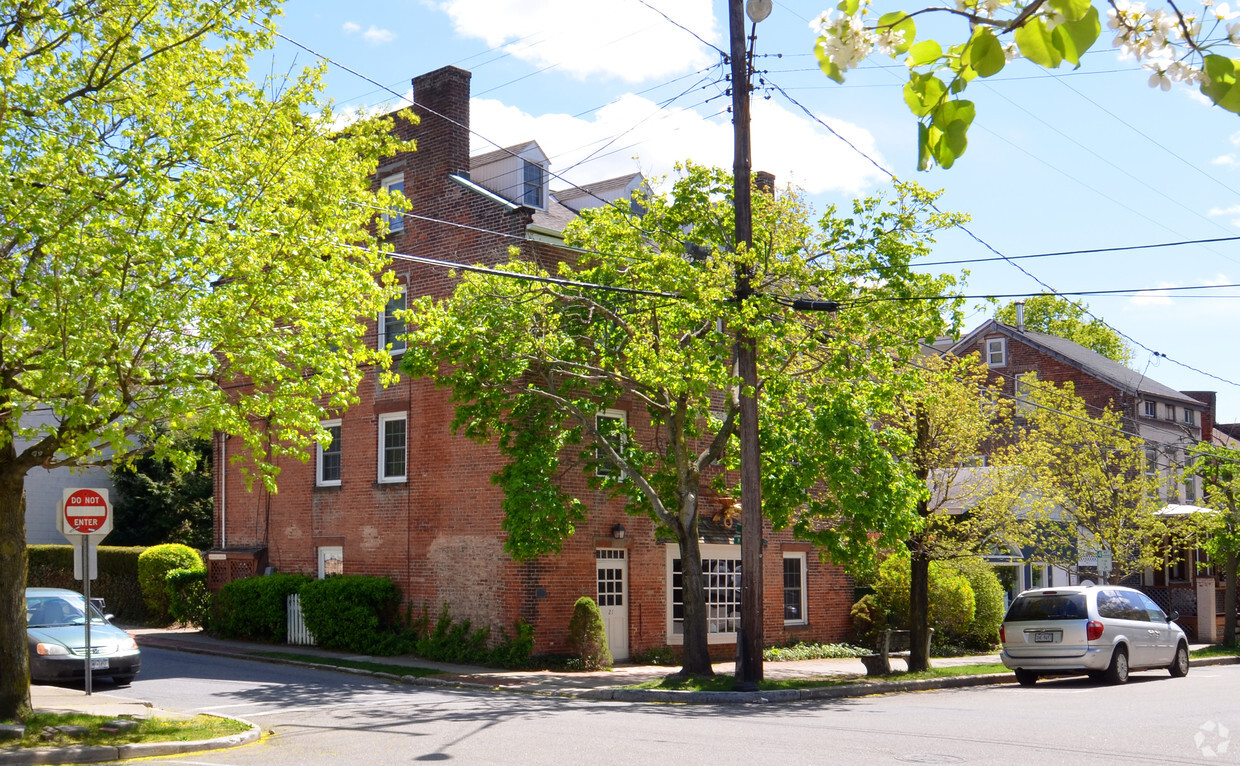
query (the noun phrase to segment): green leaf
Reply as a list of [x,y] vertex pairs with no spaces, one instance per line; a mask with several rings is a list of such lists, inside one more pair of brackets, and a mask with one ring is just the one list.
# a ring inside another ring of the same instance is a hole
[[1014,32],[1014,39],[1022,55],[1033,62],[1047,68],[1057,68],[1062,61],[1063,55],[1054,45],[1051,34],[1047,29],[1043,19],[1033,18]]
[[844,83],[844,78],[843,73],[836,64],[827,59],[824,48],[820,44],[816,44],[814,50],[816,58],[820,68],[829,78],[838,83]]
[[1240,61],[1215,54],[1204,57],[1204,70],[1208,80],[1200,86],[1200,92],[1217,105],[1229,111],[1240,113],[1240,87],[1237,87],[1237,80],[1240,73]]
[[923,117],[930,113],[946,96],[947,89],[943,82],[934,75],[911,72],[909,81],[904,88],[904,97],[906,102],[913,114],[919,117]]
[[929,126],[924,123],[918,122],[918,171],[928,171],[932,166],[933,157],[929,143]]
[[976,114],[973,102],[965,100],[957,100],[944,103],[933,112],[932,125],[941,131],[936,157],[942,167],[949,168],[954,160],[963,154],[967,146],[967,131]]
[[1002,45],[996,36],[988,29],[984,27],[978,27],[967,51],[967,63],[980,77],[989,77],[1001,71],[1007,62]]
[[913,66],[922,66],[934,62],[942,56],[942,49],[940,45],[937,41],[931,39],[918,42],[910,47],[908,55],[908,61]]
[[1048,4],[1055,10],[1064,16],[1067,21],[1072,22],[1082,19],[1089,11],[1093,10],[1096,18],[1097,12],[1089,0],[1048,0]]
[[1079,20],[1066,22],[1056,27],[1052,33],[1052,39],[1055,49],[1061,53],[1064,59],[1079,67],[1080,57],[1092,46],[1099,36],[1101,28],[1097,9],[1090,7],[1087,13]]
[[841,0],[837,7],[843,14],[851,16],[858,12],[860,5],[860,0]]
[[908,51],[915,41],[916,37],[916,27],[913,18],[903,11],[895,11],[883,15],[879,20],[876,26],[878,32],[890,27],[893,32],[903,32],[903,41],[894,48],[897,54],[902,54]]

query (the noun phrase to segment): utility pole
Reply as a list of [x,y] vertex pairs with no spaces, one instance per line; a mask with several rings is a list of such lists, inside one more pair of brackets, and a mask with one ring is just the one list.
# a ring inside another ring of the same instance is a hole
[[[737,392],[740,413],[742,534],[741,627],[737,639],[738,645],[735,684],[738,689],[753,690],[763,678],[763,633],[761,467],[760,463],[757,390],[758,381],[756,340],[739,328],[735,332],[734,355],[740,386]],[[746,50],[744,0],[729,0],[729,16],[732,104],[734,131],[734,169],[735,242],[738,250],[748,250],[752,244],[750,107],[750,64]],[[752,292],[749,267],[737,267],[735,297],[738,309]],[[772,0],[750,0],[749,14],[755,24],[768,16]]]

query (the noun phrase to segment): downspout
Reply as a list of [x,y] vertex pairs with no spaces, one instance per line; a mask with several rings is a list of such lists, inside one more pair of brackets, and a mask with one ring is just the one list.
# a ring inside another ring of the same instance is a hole
[[226,530],[226,502],[227,498],[226,487],[227,465],[227,433],[220,433],[220,459],[218,464],[220,468],[220,496],[219,503],[221,524],[220,529],[220,549],[227,549]]

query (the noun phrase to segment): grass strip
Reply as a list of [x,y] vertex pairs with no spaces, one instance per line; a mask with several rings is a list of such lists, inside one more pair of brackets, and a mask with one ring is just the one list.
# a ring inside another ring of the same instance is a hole
[[1191,657],[1199,658],[1220,657],[1228,657],[1240,655],[1240,644],[1213,644],[1202,648],[1190,651]]
[[[25,720],[25,734],[23,738],[5,744],[0,751],[22,748],[59,747],[72,745],[113,746],[138,743],[204,740],[244,733],[250,730],[250,725],[232,719],[205,715],[186,717],[136,719],[125,716],[119,718],[75,713],[71,714],[37,713]],[[87,731],[78,737],[58,733],[50,739],[43,739],[44,729],[66,726],[82,727]],[[139,726],[126,731],[114,732],[99,731],[101,726],[116,720],[135,720]]]
[[254,652],[253,656],[302,662],[312,664],[346,668],[385,673],[401,676],[407,675],[417,677],[424,677],[438,674],[442,671],[432,669],[361,660],[353,660],[296,653],[274,652]]
[[[759,688],[764,691],[775,690],[815,688],[864,683],[875,680],[911,680],[1005,673],[1009,672],[999,663],[979,663],[977,664],[934,667],[928,670],[914,673],[904,672],[895,672],[888,676],[870,677],[863,675],[836,675],[787,679],[768,679],[759,683]],[[734,676],[726,674],[718,674],[711,677],[695,677],[685,678],[674,675],[649,681],[625,688],[691,691],[732,691],[734,687]]]

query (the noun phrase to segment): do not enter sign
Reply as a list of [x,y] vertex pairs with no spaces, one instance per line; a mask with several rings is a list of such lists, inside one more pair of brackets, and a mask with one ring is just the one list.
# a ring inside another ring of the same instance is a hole
[[61,533],[67,535],[87,535],[103,537],[113,529],[113,522],[110,505],[106,489],[75,488],[65,488],[61,514],[59,518]]

